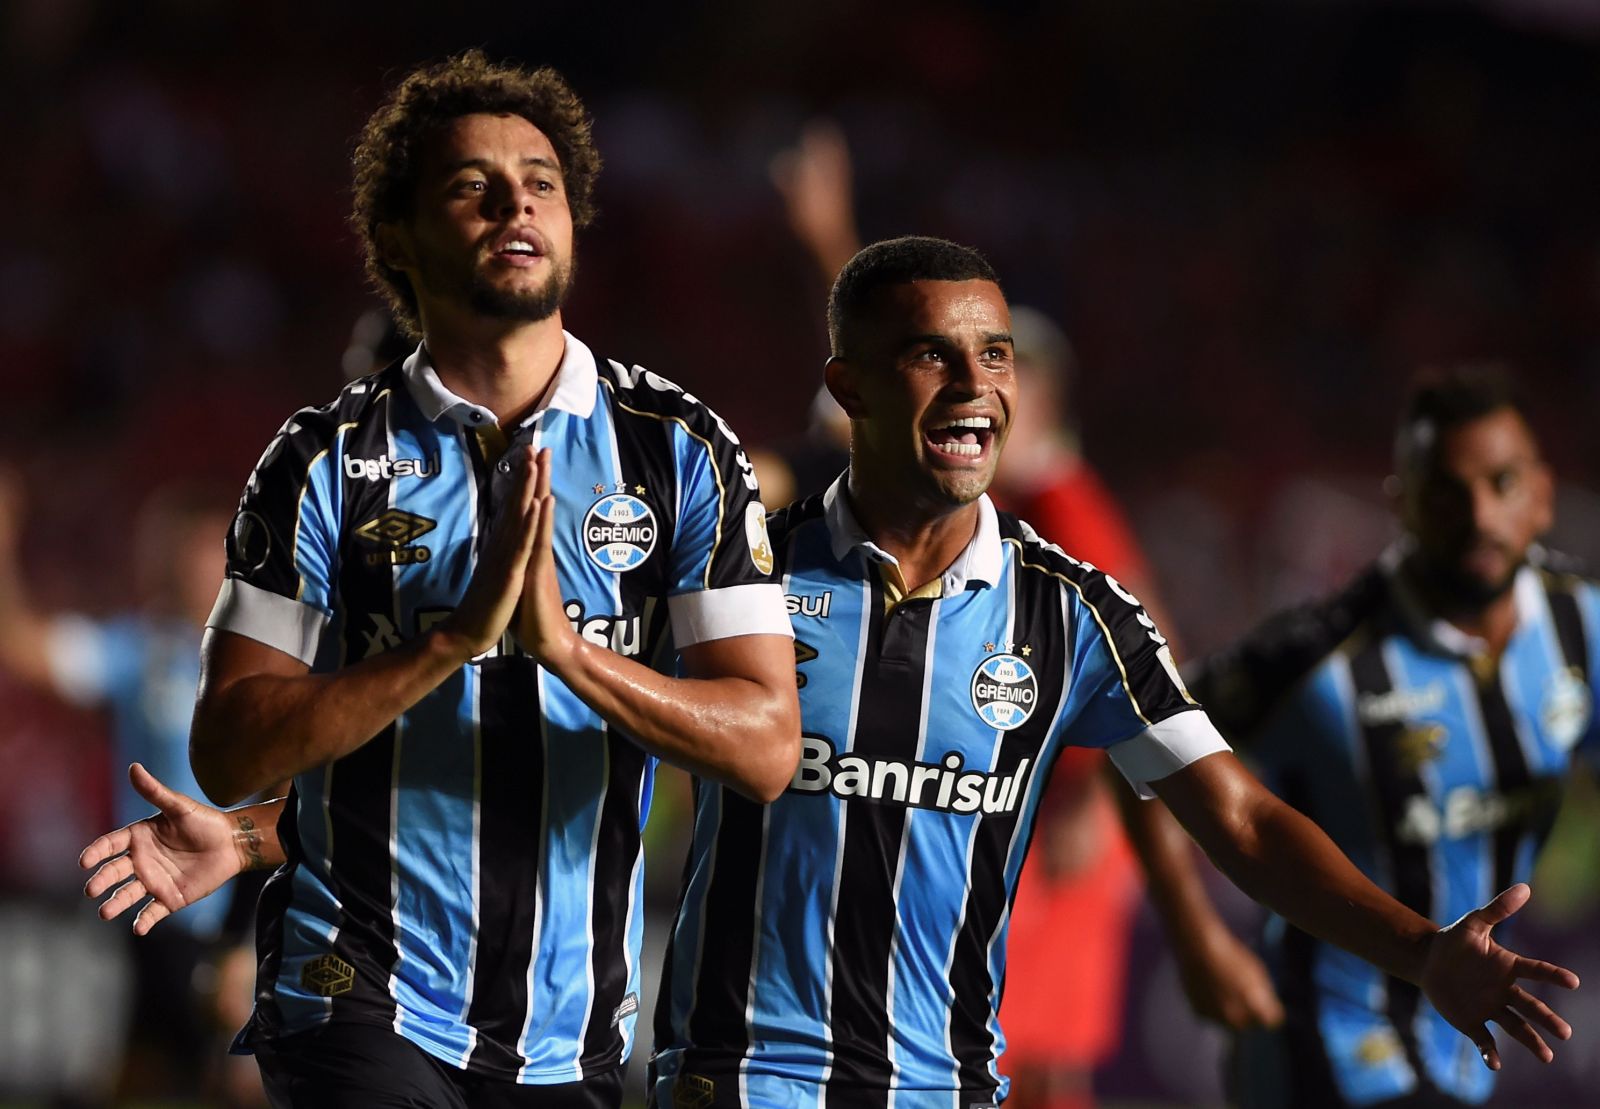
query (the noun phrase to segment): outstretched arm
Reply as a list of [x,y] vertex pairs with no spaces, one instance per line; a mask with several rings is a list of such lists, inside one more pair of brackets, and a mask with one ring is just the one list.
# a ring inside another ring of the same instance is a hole
[[166,787],[137,762],[128,769],[133,787],[159,810],[157,814],[97,838],[79,856],[80,868],[95,871],[85,885],[85,895],[93,899],[113,890],[98,909],[102,920],[112,920],[148,896],[153,899],[135,916],[133,931],[142,936],[166,916],[208,895],[242,871],[275,867],[285,860],[276,828],[285,801],[281,798],[229,811],[220,811]]
[[860,248],[852,191],[852,166],[846,138],[838,125],[829,120],[815,120],[807,124],[795,146],[779,153],[770,163],[772,180],[782,197],[792,230],[813,258],[825,285],[830,285],[841,268]]
[[1571,1026],[1519,984],[1519,980],[1548,982],[1570,989],[1579,983],[1572,971],[1511,952],[1491,939],[1491,929],[1517,911],[1530,897],[1526,885],[1513,886],[1486,905],[1442,929],[1379,889],[1310,821],[1267,791],[1230,753],[1216,753],[1150,785],[1223,872],[1245,892],[1312,935],[1357,954],[1392,975],[1418,985],[1448,1022],[1473,1040],[1489,1069],[1500,1069],[1499,1053],[1485,1022],[1492,1020],[1543,1062],[1554,1057],[1539,1030],[1564,1040],[1571,1036]]
[[1218,912],[1195,865],[1195,845],[1161,800],[1141,801],[1126,785],[1108,761],[1107,772],[1118,777],[1113,789],[1127,835],[1146,873],[1149,895],[1175,956],[1186,997],[1196,1015],[1237,1031],[1254,1026],[1275,1027],[1283,1022],[1284,1011],[1262,959],[1237,937]]

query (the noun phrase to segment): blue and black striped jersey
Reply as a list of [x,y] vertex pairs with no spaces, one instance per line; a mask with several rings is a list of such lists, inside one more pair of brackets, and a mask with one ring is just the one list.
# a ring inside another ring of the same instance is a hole
[[[1518,626],[1499,660],[1451,625],[1429,617],[1398,569],[1402,549],[1396,548],[1347,588],[1326,601],[1278,616],[1236,647],[1207,661],[1191,683],[1221,729],[1256,762],[1269,786],[1319,824],[1366,875],[1407,905],[1439,922],[1453,921],[1531,873],[1537,849],[1549,830],[1573,756],[1595,757],[1600,739],[1592,710],[1596,686],[1592,660],[1600,646],[1600,591],[1582,577],[1537,565],[1522,569],[1513,586]],[[1405,1095],[1419,1087],[1419,1076],[1449,1095],[1475,1104],[1489,1096],[1493,1080],[1470,1041],[1446,1023],[1416,989],[1275,919],[1268,928],[1272,959],[1291,1016],[1290,1045],[1298,1078],[1336,1090],[1342,1104],[1361,1105]]]
[[[649,807],[655,761],[519,650],[508,634],[351,755],[297,777],[280,831],[289,859],[263,893],[258,930],[262,961],[248,1043],[340,1020],[388,1025],[438,1058],[476,1072],[535,1085],[571,1081],[614,1067],[632,1047],[642,918],[640,829]],[[674,667],[673,647],[741,634],[789,634],[752,470],[732,432],[702,403],[653,373],[596,359],[572,336],[545,403],[521,425],[502,434],[491,412],[447,392],[423,351],[347,387],[334,403],[294,415],[251,475],[229,543],[229,575],[211,622],[330,671],[393,647],[443,618],[462,597],[495,506],[514,489],[509,457],[525,443],[553,449],[557,570],[571,624],[586,639],[663,668]]]
[[996,1063],[1005,1044],[996,1016],[1004,975],[1007,918],[1046,776],[1065,744],[1108,748],[1126,775],[1141,785],[1226,746],[1182,688],[1164,641],[1138,603],[1115,580],[1040,540],[1026,525],[980,501],[979,529],[965,552],[942,576],[936,597],[911,596],[890,606],[879,564],[894,561],[862,534],[840,485],[775,515],[770,523],[795,630],[804,756],[787,792],[763,807],[715,785],[698,783],[692,847],[657,1014],[656,1095],[662,1105],[885,1105],[971,1105],[993,1102],[1007,1090]]

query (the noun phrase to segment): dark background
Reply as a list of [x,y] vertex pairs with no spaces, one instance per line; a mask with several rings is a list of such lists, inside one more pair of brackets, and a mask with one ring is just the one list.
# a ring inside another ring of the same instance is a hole
[[[1333,585],[1379,549],[1391,532],[1380,492],[1394,416],[1410,375],[1427,365],[1494,356],[1513,364],[1563,483],[1561,545],[1600,556],[1600,462],[1595,430],[1600,394],[1600,4],[1578,0],[1412,3],[1089,0],[1085,2],[576,5],[227,4],[13,0],[0,11],[5,168],[0,175],[0,454],[32,493],[23,557],[40,605],[106,612],[133,602],[128,533],[143,497],[163,481],[198,473],[235,489],[287,414],[335,395],[353,320],[373,303],[346,223],[351,137],[388,86],[411,65],[466,47],[562,70],[590,104],[606,165],[566,324],[601,354],[646,365],[705,397],[753,444],[798,434],[825,355],[822,282],[790,234],[766,165],[818,113],[840,121],[854,149],[862,234],[936,233],[976,245],[990,256],[1014,300],[1043,308],[1066,325],[1082,363],[1072,398],[1087,453],[1133,516],[1190,651],[1214,649],[1278,604]],[[72,896],[75,851],[107,821],[99,720],[0,687],[0,885],[11,905]],[[1143,1033],[1140,1012],[1111,1088],[1154,1099],[1214,1096],[1161,1077],[1174,1025]],[[1579,1104],[1599,1071],[1594,1006],[1579,1049],[1566,1051],[1537,1104]],[[1569,887],[1549,930],[1593,948],[1593,894]]]

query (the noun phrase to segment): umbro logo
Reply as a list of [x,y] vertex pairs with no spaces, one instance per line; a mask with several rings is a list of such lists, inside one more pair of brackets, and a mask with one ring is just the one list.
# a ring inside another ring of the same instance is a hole
[[436,528],[436,521],[398,509],[391,509],[357,527],[353,533],[359,540],[378,549],[367,554],[366,560],[369,565],[401,565],[427,562],[432,555],[428,547],[414,547],[409,544]]

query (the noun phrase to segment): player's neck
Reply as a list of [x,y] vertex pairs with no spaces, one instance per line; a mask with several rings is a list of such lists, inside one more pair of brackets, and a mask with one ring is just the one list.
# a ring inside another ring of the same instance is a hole
[[1432,585],[1426,574],[1413,565],[1408,567],[1408,575],[1430,615],[1443,620],[1463,633],[1486,642],[1490,655],[1497,657],[1504,651],[1517,626],[1517,608],[1514,588],[1509,588],[1499,596],[1487,601],[1474,601],[1453,595]]
[[525,416],[546,392],[566,351],[559,311],[538,322],[505,321],[472,314],[439,313],[425,319],[425,343],[436,372],[444,386],[464,399],[491,409],[502,427],[510,427]]
[[979,521],[979,508],[976,502],[933,514],[905,501],[889,497],[874,497],[874,490],[861,488],[853,479],[849,488],[852,510],[862,528],[875,545],[896,558],[907,591],[914,591],[936,578],[952,565],[975,536]]

